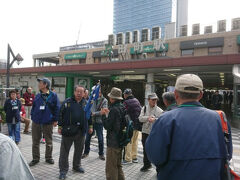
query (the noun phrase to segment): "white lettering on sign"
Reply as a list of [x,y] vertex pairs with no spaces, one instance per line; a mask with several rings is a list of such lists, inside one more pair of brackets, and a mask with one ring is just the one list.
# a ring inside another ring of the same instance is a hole
[[209,44],[206,42],[208,41],[204,41],[202,42],[194,42],[194,46],[205,45]]

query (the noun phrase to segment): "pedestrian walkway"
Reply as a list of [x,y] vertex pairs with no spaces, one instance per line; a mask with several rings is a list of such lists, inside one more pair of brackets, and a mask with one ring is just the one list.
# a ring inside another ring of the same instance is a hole
[[[97,138],[92,138],[91,147],[91,151],[88,158],[82,160],[83,167],[86,171],[85,174],[79,174],[72,171],[73,146],[71,150],[69,158],[70,166],[67,180],[105,180],[105,161],[98,159],[98,151]],[[44,157],[45,149],[45,145],[41,143],[41,159],[39,164],[31,168],[32,171],[36,180],[57,180],[59,175],[58,161],[60,150],[60,146],[61,136],[57,134],[57,130],[55,127],[54,131],[53,142],[54,149],[53,147],[53,157],[55,161],[55,165],[50,165],[46,163]],[[152,180],[156,179],[156,172],[154,168],[145,173],[140,172],[140,169],[143,165],[142,159],[143,155],[142,145],[139,137],[138,151],[138,155],[139,163],[137,164],[132,164],[123,166],[123,170],[125,175],[126,180]],[[233,148],[233,158],[231,162],[231,167],[240,175],[240,130],[238,129],[232,128]],[[22,140],[19,146],[20,149],[27,161],[30,162],[32,159],[32,143],[31,134],[27,135],[21,133]],[[3,133],[6,133],[6,127],[2,128]],[[106,136],[106,132],[104,130],[104,136]]]

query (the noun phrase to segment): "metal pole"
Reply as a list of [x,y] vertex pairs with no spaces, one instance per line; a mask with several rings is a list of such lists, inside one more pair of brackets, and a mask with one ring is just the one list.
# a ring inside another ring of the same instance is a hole
[[6,82],[7,88],[9,88],[10,84],[9,80],[10,72],[10,46],[8,43],[7,54],[7,72],[6,79],[7,77]]

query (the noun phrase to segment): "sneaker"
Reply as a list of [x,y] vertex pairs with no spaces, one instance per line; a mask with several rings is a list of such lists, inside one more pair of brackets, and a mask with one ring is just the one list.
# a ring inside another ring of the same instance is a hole
[[46,143],[45,138],[42,138],[41,141],[42,144],[45,144]]
[[30,167],[34,166],[40,162],[36,160],[32,160],[29,164]]
[[122,165],[126,165],[131,164],[133,163],[130,161],[123,160],[122,163]]
[[133,159],[132,162],[134,163],[138,163],[138,159]]
[[30,134],[32,132],[28,131],[24,131],[23,134]]
[[152,165],[146,166],[144,165],[140,170],[141,172],[145,172],[152,168]]
[[79,173],[83,173],[81,174],[85,173],[85,171],[82,167],[78,168],[73,168],[74,171]]
[[86,154],[83,154],[82,157],[82,159],[86,158],[90,155]]
[[54,164],[54,160],[52,159],[48,159],[47,158],[46,163],[50,164]]
[[59,178],[61,180],[65,180],[66,178],[66,174],[64,173],[60,173]]
[[104,155],[100,155],[99,158],[100,159],[104,161],[105,161],[105,159]]

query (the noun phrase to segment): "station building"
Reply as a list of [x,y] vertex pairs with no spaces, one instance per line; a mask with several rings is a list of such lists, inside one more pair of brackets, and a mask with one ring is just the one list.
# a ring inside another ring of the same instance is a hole
[[[121,88],[132,88],[135,96],[139,99],[142,105],[145,103],[148,94],[155,91],[159,96],[170,87],[174,86],[177,76],[186,73],[193,73],[199,75],[203,81],[205,89],[216,90],[228,90],[234,92],[233,120],[240,126],[240,20],[235,18],[234,25],[229,32],[220,28],[214,33],[208,29],[202,34],[194,28],[190,36],[187,36],[186,32],[182,32],[181,36],[176,38],[154,39],[143,39],[139,38],[137,42],[123,43],[124,36],[120,36],[115,41],[112,35],[105,41],[62,47],[58,52],[43,54],[37,54],[33,55],[34,67],[28,68],[21,68],[11,69],[11,75],[10,82],[12,87],[18,87],[24,90],[31,85],[37,92],[37,78],[45,76],[50,78],[55,89],[59,96],[61,101],[73,94],[74,85],[79,84],[89,89],[100,80],[105,94],[114,86]],[[1,86],[5,87],[6,81],[6,70],[0,70],[1,78],[0,77]]]

